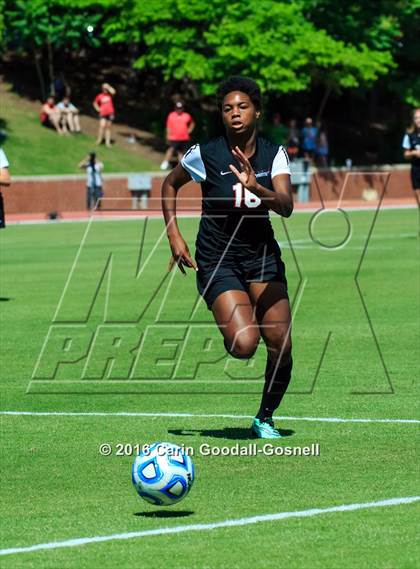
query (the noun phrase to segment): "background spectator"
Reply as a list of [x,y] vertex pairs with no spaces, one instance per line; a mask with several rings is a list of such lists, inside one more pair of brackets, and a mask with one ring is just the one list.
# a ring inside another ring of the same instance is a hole
[[298,156],[300,148],[300,142],[299,131],[297,127],[297,121],[294,119],[290,119],[289,124],[288,133],[286,141],[287,150],[290,160],[292,161]]
[[267,135],[271,141],[275,143],[280,145],[285,146],[287,142],[289,130],[286,125],[281,122],[281,116],[279,112],[275,112],[272,117],[271,122],[266,129]]
[[87,178],[87,207],[90,211],[96,204],[97,209],[101,209],[101,203],[100,199],[103,195],[103,190],[102,173],[104,166],[102,162],[96,160],[96,152],[90,152],[88,156],[79,163],[79,168],[86,170]]
[[195,127],[195,123],[191,115],[184,111],[184,106],[182,102],[178,101],[175,105],[175,110],[168,114],[166,125],[166,135],[169,146],[160,167],[163,170],[167,170],[169,166],[175,152],[179,161],[181,160],[189,145],[190,136]]
[[[0,148],[0,188],[3,186],[9,186],[10,184],[9,163],[4,151]],[[2,195],[0,191],[0,228],[5,228],[5,222],[4,203]]]
[[406,159],[411,161],[411,175],[412,187],[415,192],[418,203],[420,203],[420,109],[416,109],[413,113],[413,123],[404,136],[402,144],[404,151],[404,156]]
[[318,132],[316,142],[316,165],[321,168],[328,168],[328,163],[329,147],[327,134],[325,126],[320,120],[317,124],[317,130]]
[[55,104],[55,99],[50,95],[42,106],[40,114],[40,118],[41,124],[45,127],[49,128],[53,128],[60,134],[67,134],[67,127],[65,124],[61,126],[60,122],[61,116],[60,111]]
[[98,131],[97,144],[100,145],[104,139],[107,147],[111,147],[111,131],[112,123],[115,118],[115,112],[113,100],[113,96],[115,96],[116,91],[112,86],[105,82],[102,86],[102,92],[97,95],[92,105],[99,114],[99,127]]
[[314,157],[316,152],[317,142],[317,128],[313,126],[313,119],[309,117],[305,119],[304,126],[301,133],[302,143],[302,149],[304,158],[312,161]]
[[68,127],[71,132],[77,133],[81,132],[79,117],[79,111],[76,106],[72,104],[69,97],[65,96],[59,104],[58,102],[57,108],[60,112],[61,124],[65,123]]

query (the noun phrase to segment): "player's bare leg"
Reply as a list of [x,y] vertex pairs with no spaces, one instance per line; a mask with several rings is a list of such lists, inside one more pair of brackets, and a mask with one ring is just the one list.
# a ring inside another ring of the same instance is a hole
[[258,323],[255,317],[255,311],[246,292],[239,290],[231,290],[220,294],[213,303],[212,310],[215,320],[225,340],[225,346],[229,353],[235,357],[242,358],[251,358],[256,351],[260,337]]
[[414,188],[414,196],[417,204],[418,216],[418,234],[420,237],[420,188],[416,188],[415,190]]
[[269,283],[251,283],[250,288],[250,297],[256,309],[256,317],[260,327],[260,331],[267,348],[267,359],[265,375],[265,382],[260,406],[253,424],[253,431],[257,436],[265,438],[275,438],[282,435],[274,428],[272,416],[279,405],[288,387],[291,377],[292,364],[291,349],[291,312],[286,288],[284,284],[279,282]]

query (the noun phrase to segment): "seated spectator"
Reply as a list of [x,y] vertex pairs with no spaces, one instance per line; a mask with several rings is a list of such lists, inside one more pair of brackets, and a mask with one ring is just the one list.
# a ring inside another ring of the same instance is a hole
[[81,133],[81,130],[79,118],[79,110],[71,102],[69,97],[65,96],[59,104],[58,102],[57,108],[60,112],[61,118],[61,124],[66,124],[71,132],[76,133]]
[[41,124],[46,127],[55,129],[59,134],[67,134],[67,126],[65,125],[62,126],[60,123],[61,116],[60,111],[55,104],[54,97],[50,96],[42,106],[41,110],[40,115]]

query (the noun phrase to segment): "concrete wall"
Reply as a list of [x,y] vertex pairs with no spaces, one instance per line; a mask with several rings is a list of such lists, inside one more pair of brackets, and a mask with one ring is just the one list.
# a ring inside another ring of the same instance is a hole
[[[80,211],[86,210],[86,185],[84,176],[39,176],[37,177],[14,177],[10,188],[2,188],[6,214],[21,213],[38,213]],[[344,169],[333,169],[313,173],[310,191],[311,201],[336,200],[342,191],[342,199],[361,199],[364,189],[375,189],[380,195],[387,182],[386,196],[390,198],[408,198],[412,196],[409,168],[400,166],[386,169],[351,172]],[[104,176],[104,209],[112,209],[127,210],[131,209],[131,194],[128,189],[127,173]],[[198,185],[192,182],[180,190],[178,206],[178,210],[201,209],[201,193]],[[159,173],[152,173],[152,187],[147,208],[154,210],[160,210],[160,192],[163,176]]]

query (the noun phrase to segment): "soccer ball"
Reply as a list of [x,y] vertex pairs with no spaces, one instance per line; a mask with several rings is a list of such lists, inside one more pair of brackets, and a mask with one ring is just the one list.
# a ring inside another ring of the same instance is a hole
[[144,448],[136,458],[132,467],[132,481],[139,496],[151,504],[162,506],[168,506],[177,503],[187,495],[194,481],[194,466],[190,457],[177,445],[165,442],[159,442]]

